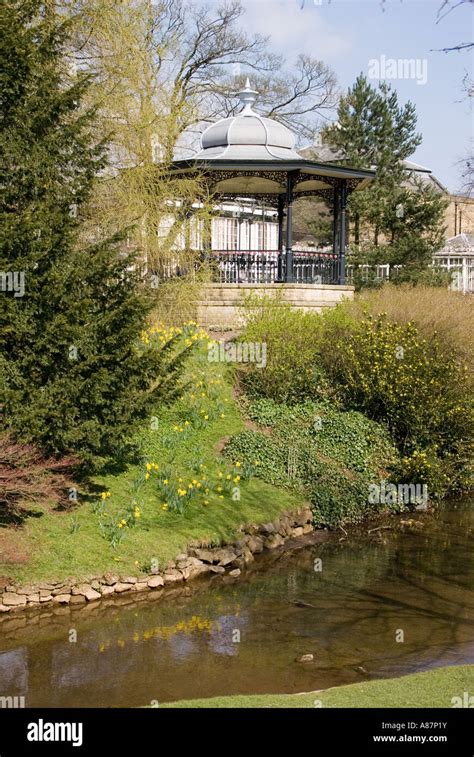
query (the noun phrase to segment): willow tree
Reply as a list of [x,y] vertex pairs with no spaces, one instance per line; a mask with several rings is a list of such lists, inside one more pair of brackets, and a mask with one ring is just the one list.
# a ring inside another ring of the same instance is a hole
[[[186,102],[176,105],[159,77],[161,57],[175,54],[175,42],[169,29],[165,31],[160,6],[145,0],[129,3],[106,0],[91,0],[87,2],[67,2],[62,8],[73,18],[74,37],[70,46],[68,63],[70,72],[88,72],[92,81],[86,106],[95,108],[97,136],[106,137],[109,143],[108,166],[96,183],[94,194],[88,210],[88,224],[83,226],[83,234],[93,237],[98,226],[103,231],[113,232],[117,226],[130,228],[126,244],[128,249],[138,249],[149,271],[162,273],[171,266],[191,269],[192,241],[188,233],[192,223],[196,229],[201,228],[209,210],[205,187],[198,176],[177,180],[168,174],[173,148],[180,130],[181,120],[192,118],[193,104]],[[165,41],[162,49],[157,43],[157,28]]]

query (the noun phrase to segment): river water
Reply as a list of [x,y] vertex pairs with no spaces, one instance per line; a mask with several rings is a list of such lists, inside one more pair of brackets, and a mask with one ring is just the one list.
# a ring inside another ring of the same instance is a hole
[[[474,502],[447,505],[434,515],[414,515],[423,526],[400,526],[400,516],[383,522],[386,527],[368,534],[369,526],[346,538],[297,549],[281,551],[257,562],[252,571],[238,580],[215,578],[209,583],[199,582],[165,600],[146,597],[139,601],[126,597],[127,605],[97,603],[73,614],[63,607],[55,615],[33,618],[26,614],[11,616],[0,624],[0,694],[25,696],[26,706],[60,707],[103,706],[140,706],[179,699],[243,693],[286,693],[315,690],[374,678],[391,677],[439,666],[474,662]],[[299,657],[312,653],[314,661],[302,663]]]

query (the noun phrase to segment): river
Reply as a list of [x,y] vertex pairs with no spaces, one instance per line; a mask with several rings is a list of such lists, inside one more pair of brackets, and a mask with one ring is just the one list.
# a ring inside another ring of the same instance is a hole
[[[370,525],[326,543],[276,553],[257,562],[252,571],[236,580],[216,576],[211,582],[200,582],[169,598],[137,601],[89,607],[72,615],[69,608],[58,608],[58,614],[30,619],[27,614],[11,616],[0,624],[0,692],[25,697],[26,707],[139,706],[187,698],[250,693],[287,693],[320,689],[374,678],[391,677],[439,666],[474,662],[474,502],[465,501],[440,508],[435,514],[409,515],[422,525],[400,526],[400,517],[387,519],[380,530],[368,533]],[[300,656],[312,654],[312,662],[299,662]]]

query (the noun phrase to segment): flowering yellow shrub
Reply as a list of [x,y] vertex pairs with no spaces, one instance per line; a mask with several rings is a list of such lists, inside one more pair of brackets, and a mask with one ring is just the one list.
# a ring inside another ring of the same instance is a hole
[[443,462],[446,485],[452,490],[466,488],[472,449],[474,421],[469,379],[467,369],[435,334],[430,340],[422,337],[414,323],[398,324],[390,321],[383,315],[374,318],[369,315],[341,330],[327,331],[321,350],[325,371],[331,381],[335,384],[344,403],[387,425],[405,460],[405,468],[441,484],[434,461]]

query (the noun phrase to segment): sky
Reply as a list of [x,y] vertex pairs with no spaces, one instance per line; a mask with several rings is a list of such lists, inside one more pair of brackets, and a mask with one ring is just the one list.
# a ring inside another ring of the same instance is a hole
[[[461,86],[466,72],[473,73],[473,57],[471,52],[437,52],[442,48],[473,40],[474,4],[463,4],[436,22],[442,0],[386,0],[384,12],[379,0],[241,0],[246,12],[242,22],[248,31],[270,36],[269,49],[284,56],[289,67],[300,52],[310,54],[325,62],[335,72],[340,86],[345,92],[361,72],[370,77],[371,83],[377,85],[378,79],[372,77],[383,73],[383,55],[387,66],[390,59],[397,61],[396,78],[391,79],[391,84],[398,91],[400,103],[410,100],[415,104],[418,116],[417,130],[423,135],[423,142],[410,159],[432,169],[435,176],[452,192],[459,192],[462,186],[460,161],[466,156],[473,136],[473,109]],[[415,60],[417,68],[410,78],[398,64],[398,60]]]

